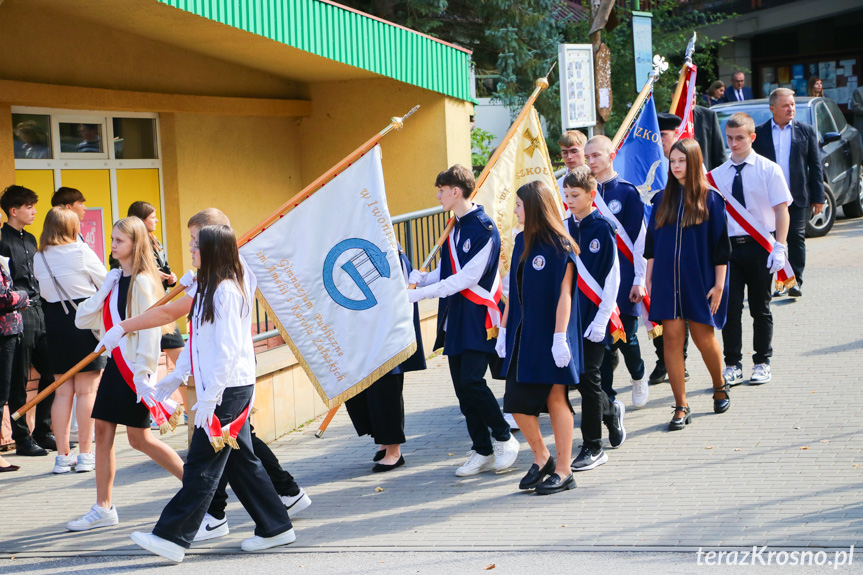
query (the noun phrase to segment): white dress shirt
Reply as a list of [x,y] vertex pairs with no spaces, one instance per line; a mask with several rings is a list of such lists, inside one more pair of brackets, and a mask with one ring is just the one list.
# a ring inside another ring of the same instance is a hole
[[87,244],[77,242],[61,245],[47,246],[34,256],[34,273],[39,283],[41,297],[47,302],[56,303],[65,298],[57,290],[43,258],[47,259],[48,264],[57,281],[69,297],[74,300],[90,297],[95,294],[104,281],[107,272],[106,268]]
[[775,156],[776,162],[780,167],[785,178],[786,184],[790,186],[790,156],[792,140],[793,121],[790,121],[783,129],[771,119],[772,135]]
[[[746,209],[770,232],[775,232],[775,214],[772,208],[783,203],[790,205],[794,202],[779,165],[752,151],[743,162],[748,165],[741,171]],[[730,159],[712,172],[719,188],[725,194],[731,197],[733,180],[737,172],[731,159]],[[729,237],[749,235],[734,219],[728,217],[728,233]]]

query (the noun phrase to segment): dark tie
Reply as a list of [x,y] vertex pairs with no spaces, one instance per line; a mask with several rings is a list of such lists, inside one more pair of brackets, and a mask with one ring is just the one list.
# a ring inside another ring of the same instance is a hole
[[744,207],[746,207],[746,203],[743,191],[742,173],[741,173],[746,164],[744,163],[733,165],[736,171],[732,186],[732,196]]

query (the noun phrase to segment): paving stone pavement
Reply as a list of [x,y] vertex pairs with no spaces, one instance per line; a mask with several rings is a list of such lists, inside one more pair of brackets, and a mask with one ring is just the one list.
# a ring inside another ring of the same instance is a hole
[[[709,378],[697,351],[690,345],[690,399],[694,422],[682,432],[666,432],[673,402],[668,383],[652,386],[649,404],[641,410],[630,409],[630,381],[622,364],[615,375],[621,399],[626,405],[627,442],[618,450],[608,449],[609,463],[576,476],[578,489],[548,498],[518,491],[517,483],[532,461],[525,440],[516,465],[508,471],[460,479],[453,475],[470,445],[443,357],[431,360],[427,371],[407,375],[405,390],[406,422],[405,467],[387,474],[371,474],[373,446],[368,438],[357,438],[343,408],[321,440],[314,437],[316,422],[273,443],[274,452],[312,497],[313,505],[296,518],[297,542],[281,552],[432,550],[676,550],[753,546],[846,548],[860,544],[863,530],[863,439],[859,406],[863,401],[863,334],[863,307],[858,302],[862,277],[863,219],[838,221],[828,237],[809,241],[804,298],[776,300],[773,381],[761,387],[742,385],[732,389],[730,412],[713,415]],[[65,531],[65,522],[86,512],[95,499],[94,474],[50,475],[53,459],[8,457],[23,470],[0,477],[0,501],[6,520],[0,522],[0,554],[23,557],[113,553],[139,554],[127,536],[134,530],[151,528],[180,483],[119,438],[114,499],[122,522],[117,527],[76,534]],[[239,552],[239,541],[252,533],[252,522],[232,494],[228,510],[231,535],[195,546],[192,552]],[[656,356],[642,331],[640,338],[649,371]],[[548,417],[541,421],[549,446],[554,448]],[[165,440],[180,449],[185,433],[176,433]],[[744,342],[751,345],[751,321],[744,317]],[[503,383],[495,380],[491,388],[502,399]],[[580,399],[573,391],[577,427]],[[752,362],[746,359],[745,372],[748,378]]]

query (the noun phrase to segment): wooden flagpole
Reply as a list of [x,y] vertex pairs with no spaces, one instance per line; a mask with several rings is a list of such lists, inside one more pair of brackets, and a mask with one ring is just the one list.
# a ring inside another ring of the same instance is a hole
[[[417,105],[402,117],[393,117],[388,125],[311,183],[275,211],[262,222],[247,232],[238,239],[238,248],[243,246],[275,222],[298,206],[370,150],[385,136],[393,130],[401,130],[405,119],[411,116],[420,107]],[[99,350],[91,353],[13,414],[12,419],[17,420],[52,393],[106,350],[100,346]],[[184,290],[183,286],[179,285],[154,304],[149,309],[166,304]]]
[[627,133],[636,116],[640,111],[643,105],[653,88],[654,83],[661,73],[668,69],[668,65],[663,57],[656,55],[653,60],[653,69],[650,73],[649,80],[643,87],[612,140],[612,149],[616,151],[620,145],[622,140]]
[[669,112],[675,114],[681,97],[684,83],[688,71],[688,67],[692,64],[692,55],[694,51],[697,33],[693,31],[693,35],[688,44],[686,51],[685,61],[680,71],[678,82],[673,95]]

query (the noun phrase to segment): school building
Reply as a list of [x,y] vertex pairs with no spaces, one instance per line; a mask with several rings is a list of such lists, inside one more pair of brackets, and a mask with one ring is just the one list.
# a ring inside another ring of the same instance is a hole
[[[438,172],[455,163],[470,164],[471,73],[467,50],[325,0],[0,0],[0,189],[16,182],[39,193],[37,222],[30,230],[38,239],[53,191],[62,186],[78,187],[85,195],[90,212],[81,233],[106,262],[112,222],[124,217],[131,202],[144,199],[158,208],[161,236],[172,267],[179,275],[191,266],[185,223],[198,210],[212,205],[226,212],[239,236],[377,132],[418,104],[422,107],[397,131],[382,140],[384,171],[390,211],[394,216],[434,205],[434,180]],[[283,358],[270,361],[274,374],[291,363]],[[338,218],[340,206],[333,205],[333,217]]]

